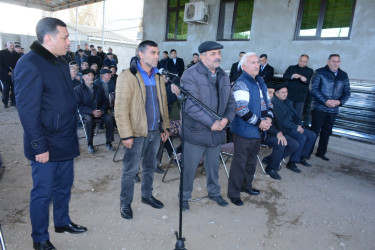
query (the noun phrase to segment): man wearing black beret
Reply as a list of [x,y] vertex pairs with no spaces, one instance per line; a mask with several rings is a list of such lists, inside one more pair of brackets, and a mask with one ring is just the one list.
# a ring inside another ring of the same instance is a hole
[[200,160],[204,156],[207,181],[208,197],[222,207],[229,205],[222,197],[220,193],[220,187],[218,177],[218,173],[220,166],[219,157],[221,146],[224,142],[226,137],[226,128],[233,119],[235,114],[235,104],[228,75],[220,68],[222,44],[212,41],[206,41],[201,44],[198,49],[201,60],[196,64],[185,71],[181,79],[181,85],[195,97],[215,112],[223,119],[219,120],[188,98],[186,102],[185,112],[183,118],[185,131],[184,154],[184,164],[185,168],[183,196],[183,211],[189,210],[189,206],[188,201],[191,197],[196,170]]

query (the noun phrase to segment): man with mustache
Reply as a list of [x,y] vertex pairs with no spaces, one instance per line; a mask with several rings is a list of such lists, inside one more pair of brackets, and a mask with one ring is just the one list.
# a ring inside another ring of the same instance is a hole
[[195,97],[219,115],[222,119],[218,120],[210,113],[203,109],[192,100],[187,98],[185,112],[183,116],[185,138],[184,145],[184,170],[183,211],[189,210],[189,206],[188,202],[191,197],[194,179],[197,167],[201,159],[205,156],[204,163],[206,173],[208,194],[209,198],[221,206],[227,206],[228,204],[222,197],[220,193],[220,187],[218,179],[218,173],[220,166],[219,154],[226,137],[226,128],[233,119],[235,114],[235,104],[228,75],[220,68],[221,54],[222,45],[213,41],[206,41],[201,44],[198,49],[201,60],[196,64],[185,71],[181,79],[182,86],[187,90]]

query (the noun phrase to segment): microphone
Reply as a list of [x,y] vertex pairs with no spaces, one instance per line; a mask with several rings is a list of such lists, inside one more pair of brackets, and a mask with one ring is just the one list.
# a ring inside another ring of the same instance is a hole
[[160,68],[159,71],[160,74],[169,76],[178,77],[178,74],[172,73],[167,70],[163,68]]

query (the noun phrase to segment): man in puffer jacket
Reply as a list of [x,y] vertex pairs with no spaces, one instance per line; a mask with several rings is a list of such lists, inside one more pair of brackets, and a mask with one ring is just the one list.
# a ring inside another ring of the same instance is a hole
[[330,161],[325,155],[327,151],[328,143],[336,117],[339,112],[339,106],[345,105],[351,94],[349,80],[347,73],[343,71],[339,68],[340,64],[340,56],[337,54],[331,54],[328,59],[327,66],[317,69],[312,78],[311,82],[310,91],[313,97],[312,108],[312,121],[311,128],[313,132],[320,136],[318,147],[316,154],[316,156],[321,158],[326,161]]

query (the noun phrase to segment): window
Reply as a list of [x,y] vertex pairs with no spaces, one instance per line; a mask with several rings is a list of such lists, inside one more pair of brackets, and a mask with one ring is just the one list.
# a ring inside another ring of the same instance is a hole
[[348,39],[350,36],[351,27],[354,11],[355,4],[356,0],[301,0],[298,15],[296,28],[295,39]]
[[187,32],[188,24],[183,21],[184,15],[184,11],[185,3],[189,3],[189,0],[168,0],[167,19],[167,23],[166,40],[187,40]]
[[219,20],[217,40],[250,40],[250,35],[252,19],[254,0],[221,0]]

